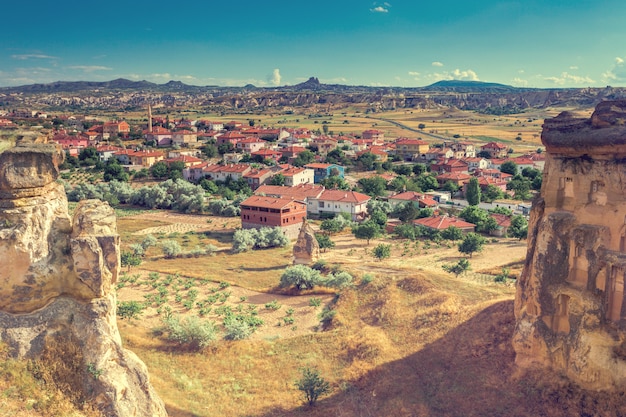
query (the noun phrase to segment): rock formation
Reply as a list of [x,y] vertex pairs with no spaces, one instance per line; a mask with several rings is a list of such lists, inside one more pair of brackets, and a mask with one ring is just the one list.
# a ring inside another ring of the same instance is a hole
[[304,219],[296,242],[293,247],[294,265],[301,264],[309,265],[317,261],[320,256],[320,249],[313,230],[306,220]]
[[626,101],[606,101],[598,105],[590,119],[578,118],[567,112],[544,122],[542,137],[547,152],[541,194],[534,202],[529,224],[528,250],[525,266],[518,283],[515,305],[517,323],[513,340],[517,364],[523,367],[539,366],[556,370],[587,389],[626,388],[626,303],[624,298],[626,267]]
[[149,383],[146,367],[133,353],[122,348],[116,321],[116,295],[112,289],[117,279],[120,263],[119,242],[114,211],[107,204],[97,200],[88,200],[80,203],[71,219],[63,186],[56,182],[62,154],[55,145],[43,144],[19,145],[0,154],[0,257],[3,266],[0,270],[0,341],[7,344],[13,356],[18,358],[35,359],[42,357],[54,358],[74,367],[73,378],[78,385],[71,388],[82,392],[81,398],[96,405],[105,416],[167,416],[164,406]]

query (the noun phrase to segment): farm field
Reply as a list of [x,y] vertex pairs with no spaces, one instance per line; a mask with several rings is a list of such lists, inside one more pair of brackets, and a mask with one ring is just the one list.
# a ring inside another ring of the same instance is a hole
[[[148,253],[143,263],[126,274],[125,282],[118,292],[119,301],[143,300],[157,294],[148,276],[162,283],[168,279],[179,288],[180,302],[170,301],[173,314],[198,315],[199,307],[184,307],[190,291],[196,290],[195,301],[229,293],[225,302],[216,301],[203,319],[221,322],[214,310],[224,306],[245,311],[254,308],[264,323],[249,339],[240,341],[219,340],[212,346],[199,352],[184,351],[159,337],[160,316],[155,303],[144,311],[140,319],[118,321],[126,346],[140,356],[148,366],[153,384],[164,400],[171,416],[382,415],[392,410],[406,410],[395,415],[444,415],[466,415],[476,404],[454,404],[460,414],[441,413],[447,408],[443,392],[437,393],[436,385],[454,383],[459,391],[488,396],[486,407],[493,407],[498,395],[514,395],[513,402],[505,407],[522,407],[522,398],[503,387],[512,373],[512,349],[508,341],[513,324],[512,305],[514,290],[512,283],[498,284],[486,272],[498,272],[504,265],[511,265],[511,276],[519,272],[519,262],[525,255],[526,243],[511,239],[503,239],[488,244],[484,251],[471,258],[472,272],[458,278],[444,272],[440,265],[461,259],[455,245],[430,246],[402,240],[379,239],[367,244],[346,232],[333,237],[337,247],[321,255],[329,266],[347,271],[355,277],[355,286],[341,291],[338,297],[330,289],[318,288],[295,296],[276,288],[282,271],[292,263],[290,247],[234,254],[229,253],[229,236],[236,225],[210,216],[188,216],[158,211],[120,218],[118,225],[125,246],[145,235],[145,230],[163,234],[160,238],[187,240],[187,247],[211,242],[219,248],[215,255],[192,258],[165,259],[155,251]],[[315,366],[332,385],[332,394],[324,398],[312,409],[302,405],[301,393],[293,386],[304,366]],[[392,243],[392,256],[378,262],[370,252],[379,242]],[[462,365],[467,373],[441,373],[447,360],[455,363],[470,360]],[[321,326],[319,316],[325,306],[331,306],[336,314],[328,326]],[[265,304],[273,302],[281,306],[275,310],[266,308]],[[475,378],[488,378],[484,383],[474,384]],[[310,305],[311,298],[320,300],[319,306]],[[463,352],[452,352],[462,346]]]

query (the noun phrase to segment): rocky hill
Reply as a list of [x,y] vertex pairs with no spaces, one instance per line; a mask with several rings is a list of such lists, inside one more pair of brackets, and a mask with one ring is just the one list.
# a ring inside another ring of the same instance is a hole
[[165,84],[156,84],[145,81],[134,81],[119,79],[107,82],[60,82],[13,87],[0,88],[0,105],[6,108],[25,107],[52,108],[72,107],[110,109],[128,109],[144,107],[148,104],[172,107],[196,107],[200,106],[225,109],[260,110],[285,107],[302,108],[319,105],[343,108],[357,104],[366,106],[373,111],[400,108],[415,108],[426,109],[449,107],[498,114],[519,112],[529,108],[566,107],[592,107],[603,100],[626,98],[626,88],[539,89],[519,88],[493,83],[449,81],[443,81],[424,87],[415,88],[354,86],[320,83],[317,78],[313,77],[298,85],[278,87],[258,87],[251,85],[240,87],[196,86],[187,85],[179,81],[171,81]]

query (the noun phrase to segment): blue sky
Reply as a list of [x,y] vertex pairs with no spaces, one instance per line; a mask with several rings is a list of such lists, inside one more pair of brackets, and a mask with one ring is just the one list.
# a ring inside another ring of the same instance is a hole
[[0,27],[0,86],[82,80],[99,81],[124,78],[162,83],[176,79],[192,85],[244,85],[250,83],[260,86],[293,85],[314,76],[324,83],[377,86],[424,86],[443,79],[474,80],[532,87],[626,86],[626,6],[622,0],[431,1],[415,0],[363,1],[359,0],[275,1],[213,1],[111,0],[95,6],[92,2],[65,0],[11,1],[3,7],[3,23]]

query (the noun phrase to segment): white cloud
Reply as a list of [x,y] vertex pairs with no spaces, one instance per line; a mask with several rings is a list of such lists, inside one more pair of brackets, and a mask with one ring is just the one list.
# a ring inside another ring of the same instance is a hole
[[566,83],[571,84],[577,84],[590,85],[596,82],[590,78],[586,76],[578,76],[570,74],[566,72],[561,72],[560,76],[544,77],[544,81],[545,80],[557,85],[565,85]]
[[620,57],[616,57],[615,60],[616,64],[618,65],[624,63],[624,59]]
[[420,73],[415,71],[410,71],[409,70],[408,75],[416,77],[419,77],[420,75]]
[[513,79],[511,83],[513,86],[524,87],[528,86],[529,82],[526,80],[517,77]]
[[19,60],[40,59],[59,59],[56,57],[43,54],[17,54],[10,56],[14,59]]
[[387,13],[390,11],[382,6],[378,6],[369,10],[372,12],[379,13]]
[[438,61],[433,61],[431,65],[434,67],[443,67],[444,65],[444,64]]
[[282,76],[281,78],[280,70],[277,68],[274,69],[269,81],[274,85],[276,86],[280,86]]
[[601,78],[604,83],[617,82],[626,82],[626,74],[625,59],[620,57],[615,57],[614,63],[610,69],[601,74]]
[[580,68],[577,66],[570,66],[569,69],[572,70],[577,70]]
[[435,73],[429,74],[429,78],[433,79],[434,81],[451,80],[479,81],[479,76],[478,78],[477,73],[470,69],[464,70],[456,69],[452,71],[445,71],[441,73]]
[[112,68],[103,66],[95,66],[77,65],[75,66],[69,66],[67,67],[68,69],[81,70],[87,73],[89,73],[97,71],[105,71],[112,70]]
[[521,69],[519,70],[518,71],[519,74],[524,74],[525,72],[525,70],[523,69]]

